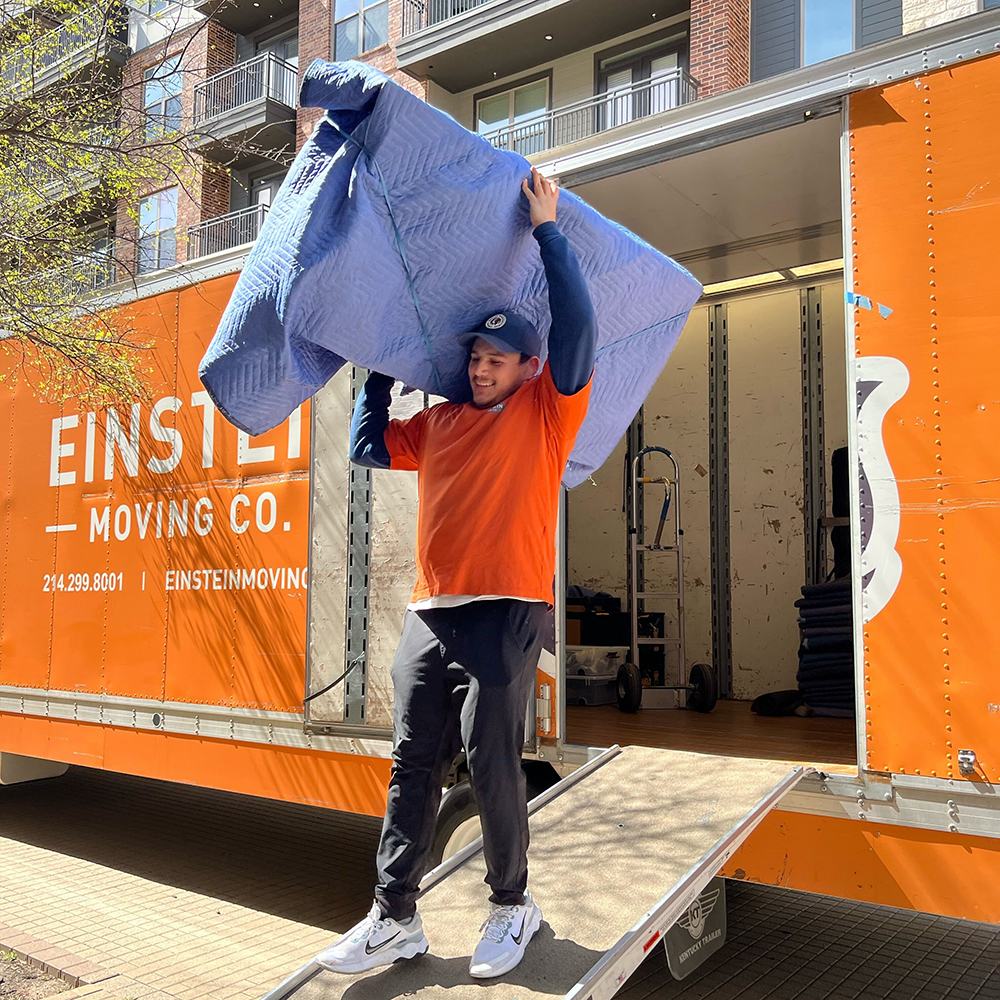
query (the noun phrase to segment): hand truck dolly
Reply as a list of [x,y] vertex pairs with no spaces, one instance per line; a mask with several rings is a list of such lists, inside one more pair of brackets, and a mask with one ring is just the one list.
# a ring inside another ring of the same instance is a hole
[[[636,454],[628,471],[631,477],[631,504],[627,504],[626,516],[629,556],[631,569],[628,602],[631,636],[631,660],[619,668],[617,682],[618,707],[625,712],[636,712],[641,704],[643,687],[640,666],[640,645],[675,647],[677,653],[677,684],[657,685],[657,689],[683,691],[687,693],[686,707],[702,712],[711,712],[717,703],[718,687],[712,666],[704,663],[693,664],[685,684],[686,659],[683,548],[680,496],[680,470],[676,460],[668,449],[649,445]],[[672,637],[640,636],[639,615],[645,612],[647,600],[676,602],[677,635]],[[654,554],[671,554],[676,560],[676,591],[650,592],[645,589],[644,559]],[[663,485],[665,493],[653,544],[644,544],[639,510],[644,488],[651,485]],[[654,477],[639,475],[643,457],[659,453],[669,460],[672,470],[668,475]],[[663,534],[671,506],[673,506],[673,530],[667,544],[663,544]]]

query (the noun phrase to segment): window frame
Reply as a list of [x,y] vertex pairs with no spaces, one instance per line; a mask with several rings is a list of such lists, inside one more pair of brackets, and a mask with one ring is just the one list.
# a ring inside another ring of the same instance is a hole
[[[180,119],[183,111],[183,56],[181,51],[168,56],[156,63],[143,69],[143,86],[142,97],[143,105],[144,135],[146,141],[155,141],[173,133],[180,131],[182,123]],[[166,77],[177,76],[179,89],[174,93],[167,93],[163,85],[163,79],[158,79],[162,96],[158,101],[147,103],[146,88],[159,70],[171,61],[176,61],[176,66],[168,73]],[[179,105],[177,117],[178,121],[176,129],[168,130],[166,126],[167,117],[166,105],[172,98],[177,98]],[[159,115],[151,115],[150,110],[158,105],[160,109]]]
[[[300,39],[299,25],[297,23],[293,26],[283,28],[278,31],[274,31],[269,34],[253,38],[254,56],[273,50],[272,46],[287,42],[294,37],[297,50]],[[282,56],[278,56],[284,61],[294,65],[298,68],[298,50],[296,55],[290,59]]]
[[690,36],[687,27],[671,26],[594,53],[594,97],[599,96],[606,92],[606,78],[609,70],[600,64],[610,60],[621,63],[615,69],[620,69],[629,63],[625,57],[633,53],[635,58],[629,62],[650,62],[654,59],[675,51],[678,55],[678,67],[685,72],[690,72]]
[[155,18],[165,10],[174,4],[177,0],[142,0],[135,5],[136,10],[147,17]]
[[[609,75],[628,67],[638,67],[643,75],[635,77],[633,68],[633,86],[651,79],[651,64],[657,58],[676,53],[678,69],[683,73],[690,73],[690,34],[687,27],[670,26],[594,54],[594,96],[599,97],[608,94],[607,84]],[[630,118],[613,124],[623,124],[649,116],[652,99],[650,91],[633,94],[630,102]],[[607,119],[609,112],[604,104],[599,108],[598,132],[612,126]]]
[[[136,274],[140,275],[152,273],[176,263],[176,250],[177,218],[179,198],[179,185],[173,185],[149,193],[140,197],[137,235]],[[161,220],[161,195],[173,191],[173,207],[174,221],[171,227],[158,227]],[[157,210],[156,215],[157,229],[144,229],[142,222],[142,205],[150,199],[157,199]],[[155,257],[155,265],[147,269],[143,267],[143,250],[144,240],[154,237]],[[164,233],[173,233],[174,258],[165,264],[162,260]]]
[[[806,47],[806,5],[809,0],[798,0],[798,15],[799,33],[797,58],[799,69],[809,65],[816,65],[824,60],[819,60],[813,63],[807,63],[805,59]],[[858,14],[859,0],[849,0],[851,15],[851,47],[847,52],[855,52],[859,47],[857,34],[859,21]],[[838,56],[831,56],[830,59]],[[847,53],[839,53],[843,55]]]
[[513,94],[517,90],[545,81],[546,85],[546,101],[544,115],[553,110],[552,100],[553,78],[553,72],[550,67],[548,70],[523,77],[505,84],[495,86],[473,95],[473,111],[472,132],[484,136],[491,132],[480,132],[478,128],[480,103],[506,93],[510,94],[509,111],[507,126],[501,126],[490,131],[498,131],[500,127],[512,127],[513,103]]
[[[357,54],[347,57],[347,60],[358,60],[361,56],[390,44],[389,31],[389,0],[375,0],[369,4],[364,0],[359,0],[358,11],[338,20],[336,16],[336,0],[332,1],[331,34],[331,57],[333,61],[341,61],[336,54],[337,26],[353,19],[357,19],[358,25],[358,50]],[[367,11],[377,7],[384,7],[386,12],[386,40],[378,45],[370,48],[364,48]]]

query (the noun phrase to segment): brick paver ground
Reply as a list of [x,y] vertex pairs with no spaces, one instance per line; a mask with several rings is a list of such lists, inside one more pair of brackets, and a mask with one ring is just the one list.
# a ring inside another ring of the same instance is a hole
[[658,948],[629,981],[615,1000],[1000,1000],[1000,926],[992,925],[758,885],[729,881],[727,885],[727,937],[725,946],[682,982],[675,981],[668,971],[663,950]]
[[[47,782],[0,788],[0,949],[14,948],[48,970],[82,981],[77,990],[60,994],[60,1000],[190,1000],[258,999],[364,914],[370,904],[379,820],[83,769],[73,769],[65,777]],[[728,889],[729,924],[727,946],[681,984],[671,979],[661,950],[655,950],[618,997],[627,1000],[1000,1000],[1000,927],[730,881]],[[477,995],[472,985],[455,1000]]]
[[360,918],[370,905],[379,820],[77,768],[60,779],[0,788],[0,946],[26,955],[42,967],[119,997],[185,1000],[256,999]]

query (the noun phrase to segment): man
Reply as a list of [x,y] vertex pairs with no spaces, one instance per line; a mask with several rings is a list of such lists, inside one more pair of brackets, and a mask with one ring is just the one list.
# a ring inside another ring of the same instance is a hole
[[561,476],[588,406],[596,340],[596,319],[576,256],[555,223],[559,187],[532,170],[532,186],[522,182],[548,283],[551,320],[548,362],[540,364],[541,340],[531,323],[512,312],[498,312],[461,340],[470,347],[468,370],[473,398],[466,404],[440,403],[403,422],[388,417],[392,379],[372,372],[357,403],[351,428],[351,460],[372,467],[418,471],[417,581],[392,669],[395,696],[393,765],[378,863],[376,899],[369,916],[317,957],[327,970],[355,973],[425,953],[429,949],[416,908],[417,887],[426,870],[444,776],[463,743],[482,822],[491,908],[470,963],[470,975],[486,979],[513,970],[541,922],[541,912],[526,889],[528,833],[525,780],[520,763],[528,698],[533,689],[543,620],[552,601],[558,500]]

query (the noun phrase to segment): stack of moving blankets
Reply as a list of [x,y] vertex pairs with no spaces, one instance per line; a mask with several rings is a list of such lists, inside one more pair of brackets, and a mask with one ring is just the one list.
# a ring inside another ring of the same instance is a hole
[[849,718],[854,716],[855,695],[851,587],[850,577],[839,580],[803,587],[801,599],[795,602],[801,635],[797,681],[804,702],[818,715]]

